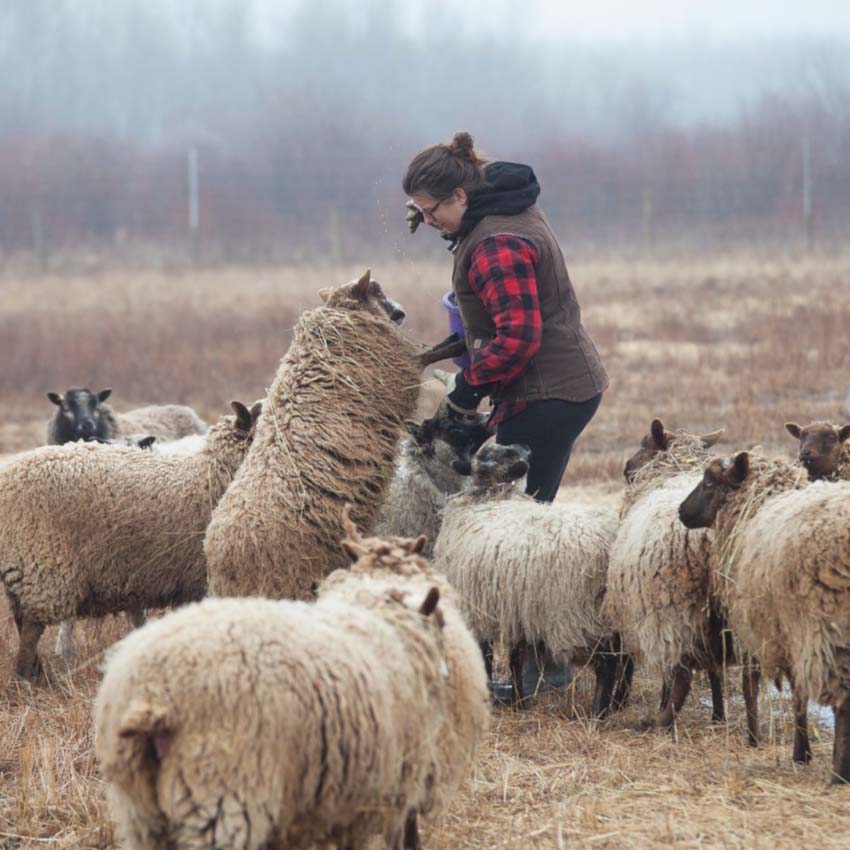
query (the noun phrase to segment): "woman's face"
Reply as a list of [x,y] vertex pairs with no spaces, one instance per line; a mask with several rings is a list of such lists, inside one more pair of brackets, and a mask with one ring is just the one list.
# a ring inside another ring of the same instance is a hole
[[452,233],[456,232],[460,227],[461,221],[468,205],[468,198],[464,189],[458,187],[448,198],[440,199],[424,194],[418,194],[411,196],[415,204],[423,211],[425,223],[441,231]]

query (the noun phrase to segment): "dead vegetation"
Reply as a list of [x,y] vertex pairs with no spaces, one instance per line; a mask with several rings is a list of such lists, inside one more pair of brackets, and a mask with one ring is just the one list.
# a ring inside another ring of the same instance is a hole
[[[758,848],[845,847],[850,826],[850,791],[828,786],[832,734],[825,725],[814,740],[814,762],[806,768],[790,764],[791,699],[765,694],[761,708],[765,743],[758,751],[747,747],[737,671],[728,672],[729,720],[711,725],[706,683],[700,682],[673,735],[641,727],[657,707],[656,685],[638,676],[634,701],[626,712],[596,728],[583,718],[591,699],[583,685],[574,697],[546,697],[525,713],[498,711],[474,773],[441,826],[424,835],[426,848]],[[740,257],[707,260],[574,262],[570,268],[589,328],[603,354],[612,382],[599,413],[577,445],[561,497],[617,504],[622,492],[622,467],[655,415],[668,426],[701,433],[726,427],[720,452],[762,444],[767,452],[791,457],[797,449],[784,430],[785,421],[847,421],[850,416],[850,351],[845,340],[850,321],[850,256],[788,260]],[[74,384],[114,387],[116,407],[159,401],[193,404],[207,419],[224,410],[231,397],[257,398],[270,382],[300,311],[318,304],[317,290],[363,269],[353,267],[250,271],[211,271],[174,278],[152,275],[0,281],[0,454],[40,445],[50,406],[43,393]],[[0,848],[99,848],[115,846],[91,749],[91,709],[103,651],[127,629],[122,619],[80,623],[78,665],[69,673],[51,659],[52,685],[27,691],[11,682],[14,627],[3,599],[0,616]],[[449,261],[432,267],[401,262],[374,267],[375,276],[409,312],[408,331],[429,344],[445,336],[446,320],[438,300],[449,280]],[[423,404],[436,406],[436,389]]]

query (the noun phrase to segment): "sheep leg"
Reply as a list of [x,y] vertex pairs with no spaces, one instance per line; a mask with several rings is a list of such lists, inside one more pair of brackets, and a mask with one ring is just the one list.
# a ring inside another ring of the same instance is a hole
[[632,655],[626,653],[621,655],[618,670],[617,686],[614,694],[612,710],[618,711],[624,708],[628,701],[634,673],[634,659]]
[[494,656],[492,642],[488,641],[480,641],[479,645],[484,661],[488,682],[492,683],[493,675],[493,664]]
[[850,782],[850,700],[846,700],[838,707],[834,707],[835,725],[835,734],[833,754],[832,775],[831,780],[832,784],[844,784]]
[[808,732],[807,697],[799,691],[792,680],[795,722],[794,727],[793,762],[800,764],[808,764],[812,759],[812,751]]
[[43,669],[37,651],[37,646],[45,627],[44,625],[23,616],[19,626],[19,647],[16,660],[15,672],[18,677],[24,680],[33,682],[41,676]]
[[759,726],[758,698],[761,672],[758,662],[752,656],[745,656],[742,671],[742,687],[746,710],[748,734],[748,743],[752,746],[758,746],[760,737]]
[[711,719],[715,722],[723,722],[725,718],[723,686],[722,674],[716,669],[710,667],[707,672],[711,690],[712,702],[712,712]]
[[510,673],[513,687],[514,708],[523,708],[527,706],[526,695],[523,689],[523,668],[527,652],[527,644],[523,638],[511,648],[509,660]]
[[670,727],[678,715],[690,691],[692,680],[692,672],[690,667],[680,664],[675,670],[669,698],[666,705],[659,718],[659,725],[663,727]]
[[671,682],[667,677],[663,680],[659,704],[659,712],[664,712],[669,702],[671,693]]
[[603,651],[597,655],[594,663],[596,676],[596,685],[591,710],[591,717],[595,719],[602,719],[607,715],[611,707],[612,697],[617,676],[619,660],[617,655],[609,651]]
[[68,661],[72,660],[74,653],[74,635],[75,619],[70,619],[64,621],[60,624],[54,650],[55,655],[59,656]]
[[133,628],[138,628],[144,625],[146,621],[146,614],[145,609],[134,609],[127,612],[127,616]]
[[721,722],[725,719],[722,673],[727,660],[726,650],[727,644],[724,633],[722,620],[712,611],[709,622],[709,660],[706,668],[710,685],[712,698],[712,721]]
[[404,829],[404,841],[403,846],[404,850],[421,850],[421,843],[418,830],[417,815],[416,810],[411,810],[407,816]]

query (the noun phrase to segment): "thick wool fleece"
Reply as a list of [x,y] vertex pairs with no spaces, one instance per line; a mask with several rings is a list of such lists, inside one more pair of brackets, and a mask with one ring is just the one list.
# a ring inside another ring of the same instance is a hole
[[460,491],[468,479],[452,470],[449,463],[457,456],[446,443],[436,439],[433,454],[428,454],[410,438],[401,442],[399,459],[384,502],[379,512],[374,528],[374,533],[379,536],[393,536],[411,538],[423,534],[428,538],[422,553],[426,557],[431,557],[433,546],[440,529],[442,509],[448,496]]
[[204,449],[188,457],[171,457],[124,446],[75,443],[40,448],[20,456],[0,470],[0,575],[20,616],[44,625],[75,616],[96,616],[128,610],[174,605],[202,598],[206,589],[206,573],[202,547],[203,535],[214,505],[222,495],[246,453],[250,442],[246,433],[235,429],[233,416],[224,417],[209,431]]
[[523,638],[530,643],[543,641],[556,660],[568,665],[577,655],[593,649],[612,632],[603,620],[600,611],[605,585],[609,550],[618,526],[617,512],[603,507],[562,502],[544,505],[514,490],[498,498],[490,493],[463,492],[448,499],[435,549],[434,569],[444,571],[460,597],[466,619],[478,641],[497,641],[501,637],[506,645],[513,645]]
[[371,528],[394,471],[399,429],[414,412],[420,384],[415,348],[389,320],[366,312],[324,307],[305,313],[296,326],[294,339],[278,370],[259,421],[254,443],[237,476],[214,512],[204,541],[212,595],[247,595],[310,599],[314,582],[348,561],[338,542],[344,535],[341,518],[343,505],[350,502],[358,526]]
[[442,648],[447,670],[448,694],[445,715],[436,740],[437,754],[432,798],[427,805],[433,805],[435,815],[443,812],[472,766],[479,743],[489,726],[489,689],[481,652],[460,612],[456,595],[444,576],[430,569],[425,559],[398,549],[390,540],[369,538],[359,541],[369,550],[348,570],[338,570],[331,574],[321,586],[320,594],[332,593],[357,600],[365,589],[367,594],[374,594],[377,589],[401,588],[411,593],[423,595],[433,586],[440,590],[439,614],[443,623]]
[[[796,687],[808,697],[826,705],[839,706],[850,696],[850,499],[850,483],[817,482],[798,490],[800,470],[778,461],[751,467],[744,484],[718,513],[717,532],[724,559],[721,579],[731,624],[746,648],[761,660],[767,674],[792,673]],[[748,509],[740,510],[752,500],[754,489],[769,488],[773,495]]]
[[407,813],[425,809],[436,769],[434,745],[443,722],[447,690],[437,616],[426,617],[409,607],[402,595],[371,594],[367,604],[353,603],[330,593],[313,605],[301,602],[246,599],[212,599],[176,612],[129,635],[111,653],[95,705],[96,751],[109,791],[111,810],[130,846],[139,850],[307,848],[317,844],[364,849],[369,836],[381,834],[387,847],[400,847]]

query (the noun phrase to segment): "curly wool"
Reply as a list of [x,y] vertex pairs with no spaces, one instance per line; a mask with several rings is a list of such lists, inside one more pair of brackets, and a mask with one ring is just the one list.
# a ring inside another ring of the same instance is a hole
[[500,496],[493,490],[463,492],[448,499],[435,549],[434,569],[443,571],[460,596],[465,617],[478,641],[496,642],[500,637],[509,647],[524,639],[531,644],[542,640],[554,658],[565,665],[594,648],[611,633],[600,612],[605,585],[609,551],[618,527],[617,512],[598,506],[560,502],[544,504],[502,486]]
[[333,591],[347,598],[357,599],[363,588],[372,595],[377,588],[398,588],[423,594],[432,586],[440,590],[439,614],[442,621],[442,649],[447,669],[448,692],[445,717],[436,740],[435,776],[429,806],[433,804],[435,816],[445,810],[463,779],[468,775],[480,742],[489,727],[489,689],[481,652],[460,611],[456,593],[443,575],[431,569],[427,560],[398,546],[398,540],[375,538],[357,539],[367,550],[349,570],[338,570],[331,574],[320,587],[320,595]]
[[424,617],[404,604],[403,594],[368,593],[362,585],[357,603],[331,591],[312,606],[302,602],[247,599],[212,599],[176,612],[129,635],[111,653],[95,705],[96,751],[106,781],[112,813],[128,843],[141,850],[157,850],[164,846],[216,850],[259,850],[266,847],[305,848],[314,846],[365,847],[370,836],[381,834],[387,847],[400,847],[407,815],[428,809],[436,770],[435,747],[444,718],[447,690],[437,617]]
[[760,659],[768,675],[791,672],[796,686],[809,697],[826,705],[840,706],[850,695],[850,518],[850,483],[816,482],[805,486],[804,472],[782,461],[751,461],[751,470],[743,485],[717,513],[717,530],[722,556],[720,580],[732,624],[745,646]]
[[52,624],[73,616],[101,616],[127,610],[174,605],[201,598],[206,591],[206,573],[202,546],[203,534],[214,506],[230,482],[247,451],[250,440],[234,432],[232,416],[223,417],[208,433],[205,448],[188,457],[169,457],[131,447],[80,443],[44,447],[19,456],[0,471],[0,572],[7,591],[23,616],[42,624]]
[[204,542],[209,568],[210,592],[216,595],[259,595],[277,598],[311,598],[313,583],[347,562],[339,543],[344,533],[340,519],[345,502],[353,504],[353,516],[360,527],[371,527],[393,474],[400,426],[414,411],[420,385],[415,346],[406,340],[394,324],[363,311],[322,307],[304,314],[296,326],[294,340],[280,365],[263,410],[251,451],[213,514]]

